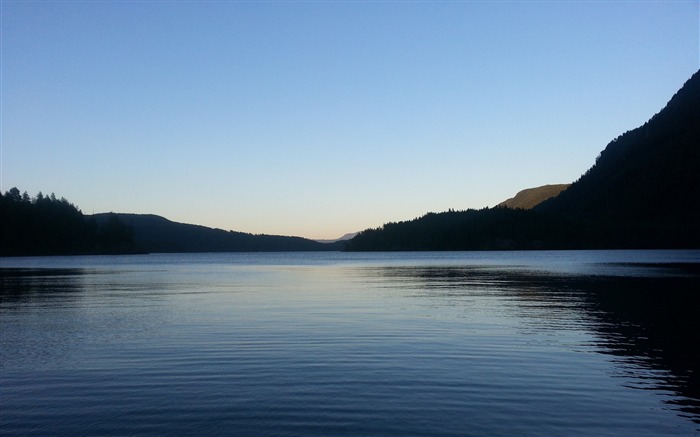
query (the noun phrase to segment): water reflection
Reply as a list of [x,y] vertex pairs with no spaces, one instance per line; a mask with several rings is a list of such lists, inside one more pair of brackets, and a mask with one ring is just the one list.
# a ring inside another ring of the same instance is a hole
[[75,293],[83,290],[81,277],[86,273],[86,269],[72,268],[0,268],[0,302],[4,303],[15,300],[24,299],[30,299],[32,295],[41,295],[42,298],[59,295],[65,293]]
[[623,278],[598,284],[596,290],[586,294],[592,309],[591,314],[597,321],[593,327],[603,341],[603,352],[614,355],[624,362],[655,370],[667,370],[669,374],[645,380],[642,374],[635,382],[635,388],[672,390],[683,398],[667,400],[671,404],[677,404],[678,409],[693,419],[696,423],[700,423],[700,366],[700,321],[697,316],[700,301],[698,277],[666,277],[662,278]]
[[154,328],[169,318],[155,305],[144,305],[143,297],[153,293],[152,284],[137,282],[132,284],[120,280],[118,271],[104,269],[80,268],[0,268],[0,317],[2,336],[2,347],[0,351],[0,368],[21,368],[28,363],[40,369],[65,368],[74,367],[92,358],[92,353],[106,346],[113,347],[117,333],[123,339],[134,340],[150,334]]
[[[568,272],[563,262],[550,271],[538,266],[519,264],[420,265],[421,259],[407,263],[399,258],[392,262],[271,264],[230,263],[152,264],[141,269],[134,265],[60,269],[1,270],[0,322],[4,420],[10,435],[27,435],[29,429],[45,430],[41,435],[71,435],[99,423],[104,435],[145,434],[144,430],[155,429],[171,434],[214,435],[224,427],[259,435],[360,435],[423,435],[673,435],[700,422],[698,382],[700,331],[695,317],[699,279],[697,265],[577,264]],[[671,413],[656,414],[661,405],[695,421],[679,420]]]
[[[37,363],[38,367],[63,364],[67,360],[75,346],[81,331],[78,302],[85,289],[83,282],[84,269],[12,269],[2,268],[0,272],[0,310],[5,321],[22,320],[31,320],[33,323],[2,323],[3,330],[0,368],[11,366],[13,362],[22,360],[26,362]],[[60,319],[45,316],[44,311],[49,308],[66,316]]]
[[530,270],[520,267],[469,266],[465,267],[368,267],[364,273],[370,272],[380,281],[395,285],[404,283],[423,304],[450,305],[458,312],[461,305],[470,305],[477,298],[498,293],[497,300],[524,321],[524,328],[542,332],[549,330],[585,329],[595,334],[594,351],[613,356],[625,385],[631,388],[670,393],[663,401],[682,416],[700,424],[700,320],[697,316],[700,303],[700,264],[639,264],[619,263],[600,266],[601,275],[566,274]]

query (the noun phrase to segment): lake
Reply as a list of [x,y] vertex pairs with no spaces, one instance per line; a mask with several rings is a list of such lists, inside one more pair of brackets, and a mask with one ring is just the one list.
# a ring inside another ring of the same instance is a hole
[[0,258],[0,434],[7,436],[196,436],[252,435],[261,436],[673,436],[700,434],[700,251],[546,251],[532,252],[162,254],[126,256]]

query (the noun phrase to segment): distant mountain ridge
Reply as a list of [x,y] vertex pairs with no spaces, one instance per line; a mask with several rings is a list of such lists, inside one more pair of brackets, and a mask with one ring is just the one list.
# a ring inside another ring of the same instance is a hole
[[343,248],[343,243],[327,244],[299,237],[268,235],[256,235],[242,232],[228,231],[197,225],[174,222],[160,216],[146,214],[104,213],[92,215],[98,224],[106,221],[115,216],[125,224],[133,229],[134,244],[140,251],[156,253],[215,252],[265,252],[288,251],[337,251]]
[[558,195],[570,186],[570,184],[555,184],[551,185],[546,185],[538,187],[525,189],[518,192],[515,196],[504,201],[497,205],[499,207],[506,207],[516,209],[531,209],[542,202]]
[[321,239],[313,240],[322,243],[335,243],[352,239],[353,238],[359,233],[357,232],[353,232],[351,233],[347,233],[340,237],[341,238],[333,239]]
[[454,212],[429,213],[422,217],[363,231],[347,243],[347,250],[468,250],[501,249],[610,249],[633,248],[700,248],[700,205],[697,199],[700,192],[700,72],[696,72],[670,100],[666,106],[642,126],[621,135],[609,143],[589,170],[566,189],[529,209],[514,209],[507,206]]

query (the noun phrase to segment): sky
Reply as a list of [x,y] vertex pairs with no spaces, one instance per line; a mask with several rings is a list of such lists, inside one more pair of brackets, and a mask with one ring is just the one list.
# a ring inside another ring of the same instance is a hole
[[525,188],[577,180],[611,140],[655,115],[700,66],[700,1],[322,1],[2,1],[0,190],[19,189],[33,195],[40,191],[67,198],[86,214],[105,212],[153,213],[176,221],[258,234],[295,235],[322,240],[444,210],[492,207]]

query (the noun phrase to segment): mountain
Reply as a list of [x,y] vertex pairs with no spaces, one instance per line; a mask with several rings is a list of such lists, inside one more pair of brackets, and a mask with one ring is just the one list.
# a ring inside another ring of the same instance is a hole
[[140,250],[146,252],[251,252],[296,251],[327,251],[342,250],[344,243],[326,244],[299,237],[294,237],[270,235],[260,235],[209,228],[204,226],[174,222],[156,215],[126,214],[105,213],[92,215],[98,225],[115,216],[133,230],[134,244]]
[[621,135],[609,143],[589,170],[560,195],[535,207],[537,211],[579,223],[584,227],[598,234],[597,238],[620,247],[700,247],[700,206],[697,201],[700,190],[700,71],[695,73],[671,99],[665,107],[642,126]]
[[513,209],[507,206],[455,212],[433,213],[409,221],[385,224],[382,228],[364,230],[346,244],[347,250],[464,250],[487,249],[580,249],[643,248],[700,248],[700,206],[697,199],[700,188],[700,72],[696,72],[671,99],[665,107],[642,126],[621,135],[608,144],[588,171],[564,191],[528,209]]
[[555,185],[546,185],[534,188],[530,188],[519,191],[513,198],[509,198],[496,206],[518,209],[530,209],[543,202],[544,201],[556,196],[564,190],[569,187],[570,184],[557,184]]
[[314,240],[321,243],[335,243],[352,239],[352,238],[358,234],[358,232],[354,232],[352,233],[347,233],[340,237],[336,239],[329,239],[331,240],[326,239]]

